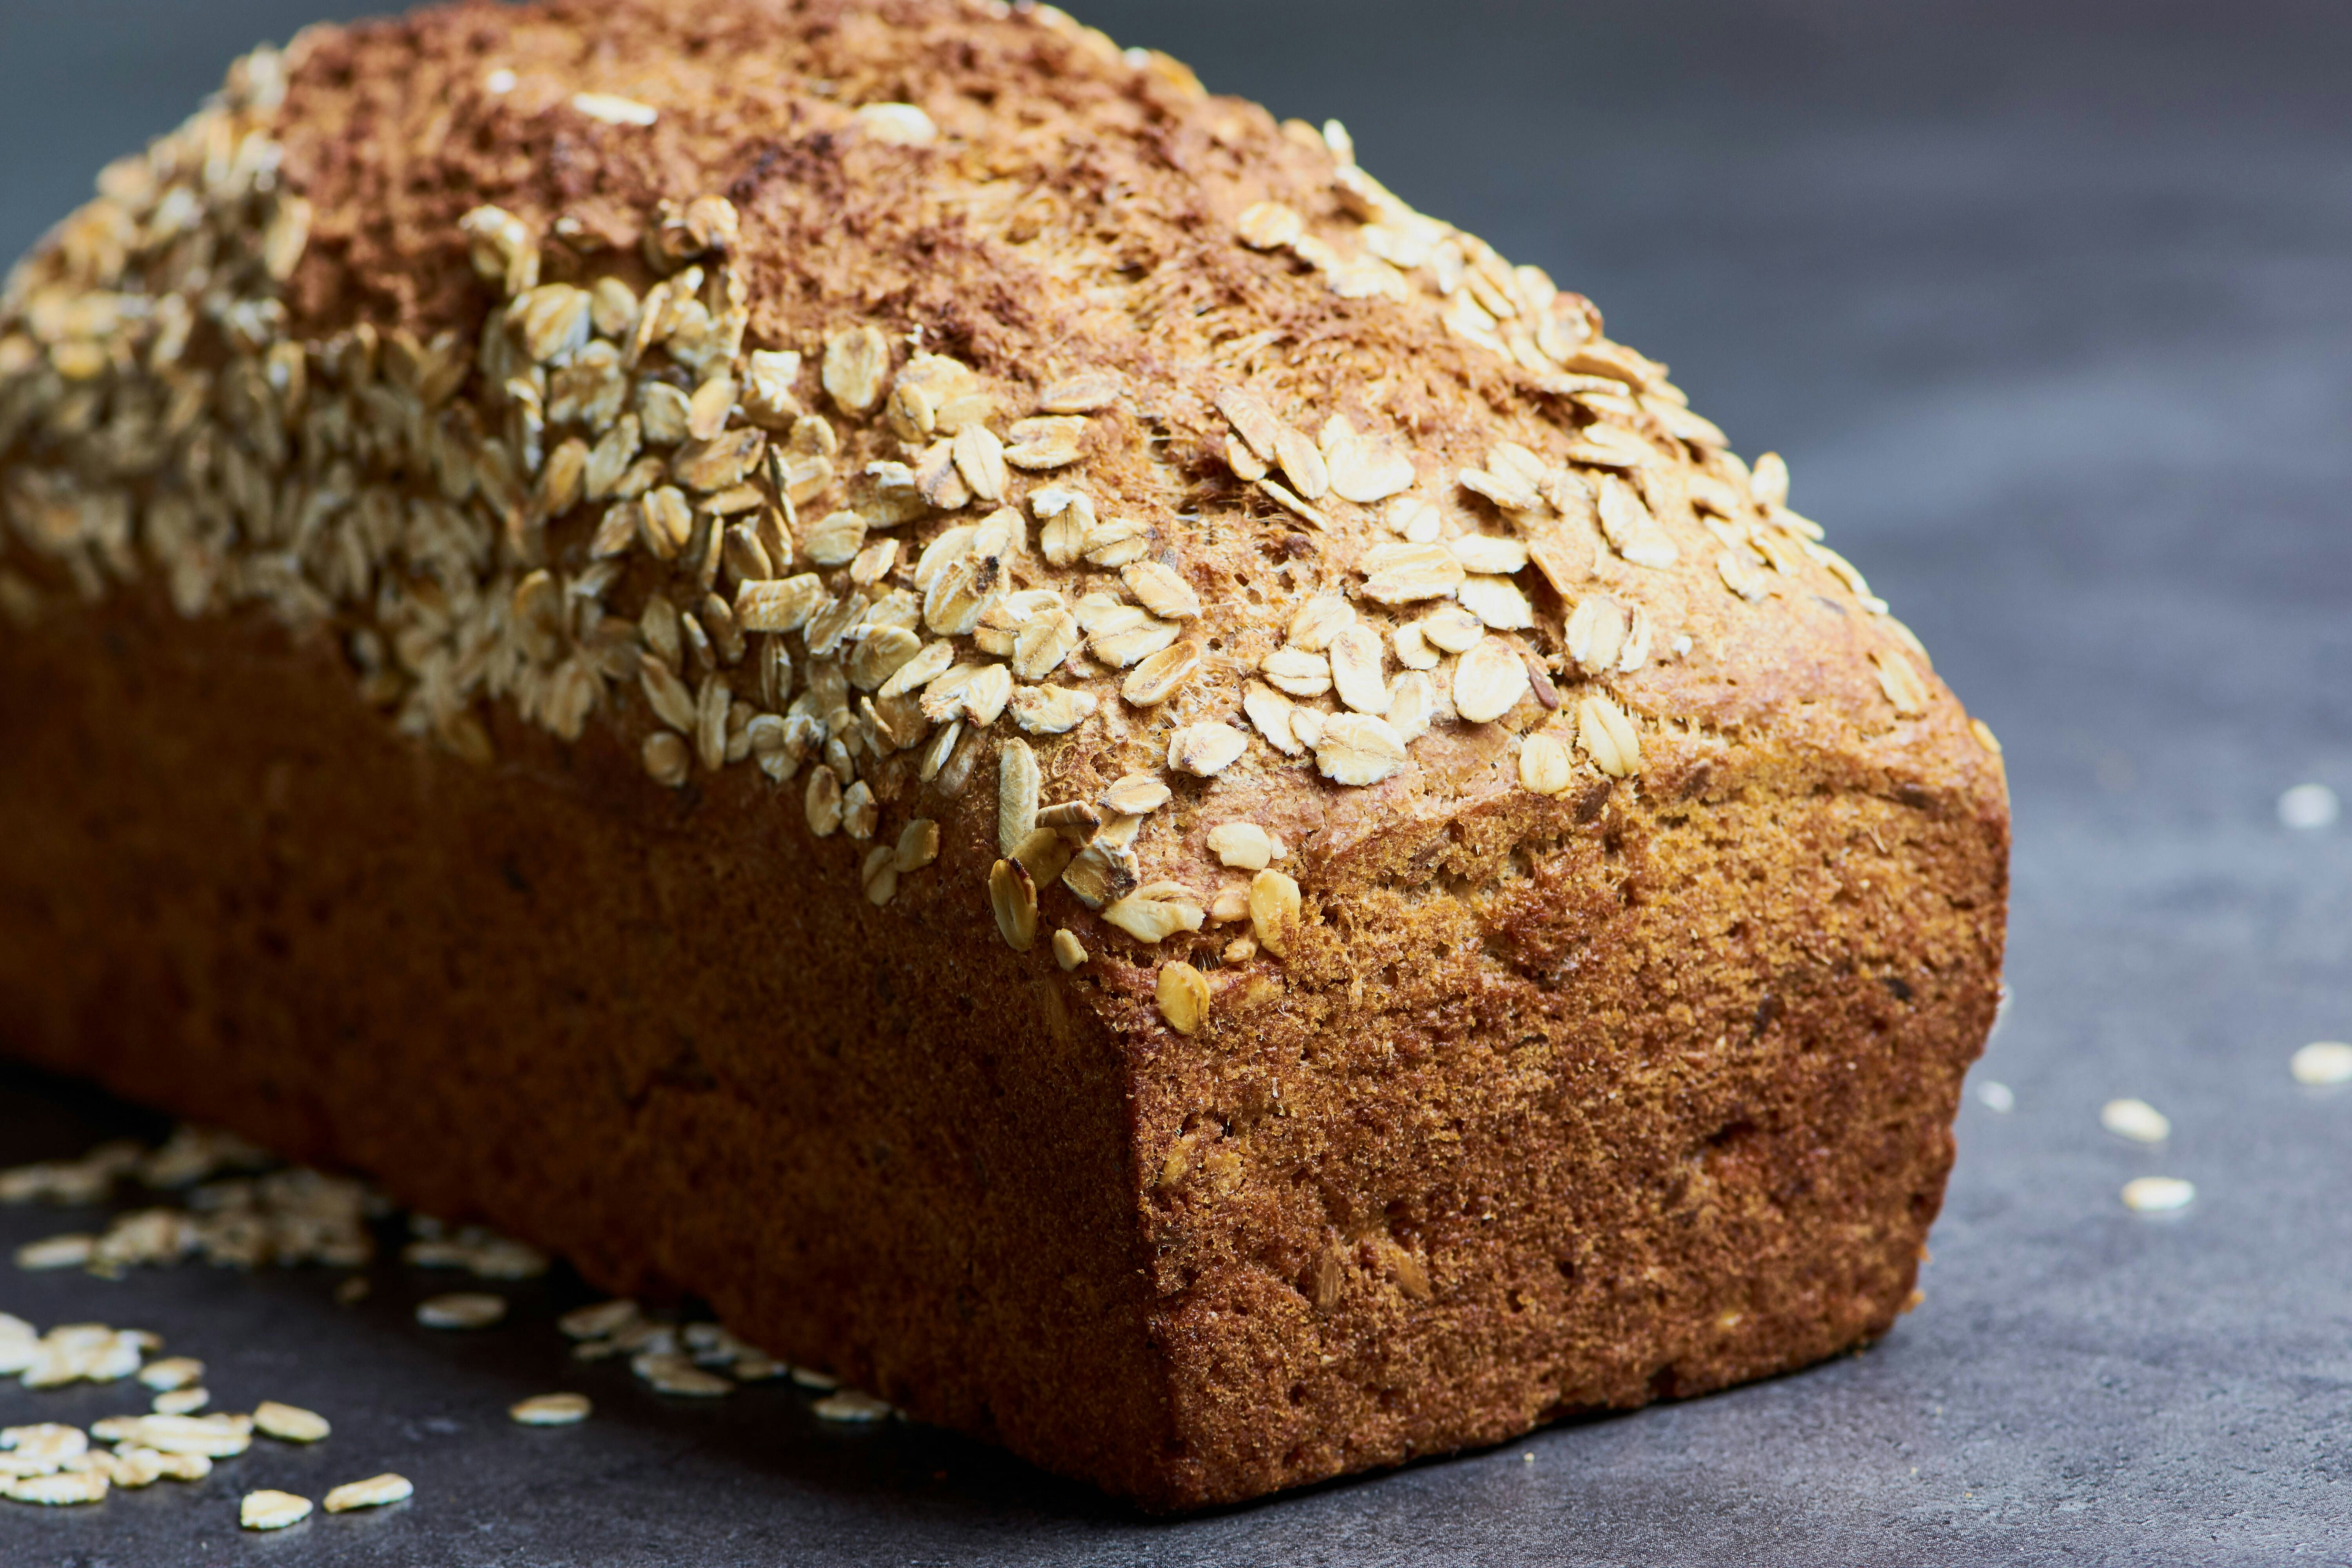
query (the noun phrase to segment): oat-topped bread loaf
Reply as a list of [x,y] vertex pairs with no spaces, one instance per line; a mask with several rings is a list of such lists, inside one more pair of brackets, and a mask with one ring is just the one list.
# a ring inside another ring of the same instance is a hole
[[1157,1508],[1225,1500],[1792,1368],[1884,1333],[1906,1303],[1953,1150],[1948,1127],[1998,989],[2008,831],[1999,749],[1937,680],[1918,643],[1788,501],[1780,461],[1748,464],[1586,300],[1399,199],[1355,163],[1345,132],[1276,120],[1050,10],[949,0],[560,0],[312,31],[238,64],[219,99],[100,186],[12,276],[1,318],[0,1034],[10,1050],[535,1239],[610,1289],[698,1291],[748,1340]]

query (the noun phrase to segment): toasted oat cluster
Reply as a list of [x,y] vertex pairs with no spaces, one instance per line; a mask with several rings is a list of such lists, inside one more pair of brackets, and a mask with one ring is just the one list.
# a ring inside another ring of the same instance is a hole
[[[1202,353],[1032,368],[970,363],[908,311],[839,306],[796,335],[753,328],[767,275],[742,262],[747,217],[721,190],[680,188],[655,199],[630,249],[579,244],[580,220],[475,205],[446,237],[473,268],[468,325],[425,331],[364,317],[306,336],[289,300],[320,214],[286,176],[280,120],[304,43],[240,60],[219,98],[173,134],[103,173],[100,192],[14,272],[0,305],[0,438],[8,518],[0,608],[26,626],[68,588],[88,600],[152,577],[187,616],[259,609],[340,639],[358,690],[404,731],[488,764],[497,710],[576,743],[593,727],[619,734],[661,785],[756,767],[875,905],[940,857],[940,829],[914,803],[956,797],[984,763],[996,779],[998,858],[952,872],[983,879],[1005,941],[1027,951],[1065,896],[1146,945],[1213,920],[1247,924],[1227,958],[1280,957],[1301,896],[1273,830],[1237,817],[1192,825],[1192,845],[1145,831],[1186,779],[1304,773],[1357,791],[1412,773],[1432,734],[1503,725],[1525,789],[1555,795],[1592,776],[1638,778],[1646,731],[1676,721],[1628,697],[1628,677],[1688,655],[1691,595],[1834,597],[1880,628],[1871,658],[1895,716],[1920,714],[1932,700],[1916,642],[1788,501],[1779,458],[1744,465],[1654,362],[1608,339],[1591,302],[1402,201],[1360,167],[1340,126],[1280,128],[1299,182],[1217,219],[1239,276],[1319,288],[1401,339],[1426,331],[1483,360],[1524,405],[1469,439],[1374,369],[1303,380],[1283,369],[1283,331],[1229,308]],[[847,101],[814,80],[794,102],[830,140],[972,193],[966,217],[1013,242],[1093,243],[1087,216],[982,177],[1019,129],[1019,111]],[[1164,56],[1119,51],[1049,7],[972,6],[972,19],[1055,39],[1084,69],[1172,103],[1217,144],[1249,128]],[[494,68],[478,89],[603,137],[656,136],[672,105]],[[1157,993],[1167,1022],[1190,1033],[1211,1002],[1201,971],[1171,962]],[[1065,747],[1137,763],[1079,798],[1049,798]],[[1301,569],[1234,575],[1242,550]],[[1206,865],[1248,872],[1246,885],[1195,887]],[[1087,956],[1065,929],[1045,945],[1066,968]]]

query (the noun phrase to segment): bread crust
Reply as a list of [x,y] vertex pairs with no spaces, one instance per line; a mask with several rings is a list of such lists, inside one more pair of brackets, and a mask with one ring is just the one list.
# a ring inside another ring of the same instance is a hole
[[[1220,1502],[1797,1366],[1886,1331],[1941,1196],[1960,1079],[1990,1026],[2000,962],[2008,822],[1999,756],[1868,589],[1589,307],[1394,202],[1331,134],[1302,133],[1049,14],[938,5],[644,4],[451,8],[303,37],[238,68],[228,95],[27,260],[0,311],[0,437],[14,535],[0,560],[0,720],[24,750],[0,778],[0,1008],[7,1047],[560,1249],[607,1287],[698,1290],[747,1339],[1160,1509]],[[627,352],[623,319],[540,361],[569,300],[511,274],[528,247],[542,286],[619,279],[640,302],[689,276],[704,321],[641,365],[684,405],[718,374],[738,378],[712,431],[665,449],[691,529],[668,555],[644,509],[613,553],[575,463],[618,416],[558,417],[568,368]],[[1017,669],[1046,598],[1075,622],[1066,657],[893,745],[877,683],[820,675],[812,622],[758,629],[785,553],[834,605],[923,593],[909,637],[975,669]],[[1009,855],[1037,805],[1091,812],[1063,846],[1129,875],[1100,909]],[[945,534],[990,527],[988,610],[948,632],[912,567]],[[1430,675],[1426,731],[1361,707],[1328,613],[1370,635],[1371,708]],[[1314,745],[1244,699],[1322,662]],[[229,297],[204,293],[163,216],[191,188]],[[746,500],[687,481],[732,432],[763,445]],[[1234,823],[1281,841],[1265,882],[1212,846]],[[870,584],[824,527],[848,512],[858,542],[905,542]],[[1024,726],[1024,693],[1094,705],[1066,731]],[[173,289],[199,304],[183,358],[160,353]],[[765,573],[713,542],[734,518],[768,544]],[[1042,490],[1085,496],[1102,531],[1072,534]],[[884,463],[956,475],[913,506]],[[753,352],[803,355],[772,405]],[[1116,638],[1166,632],[1169,660],[1122,662]],[[1399,597],[1401,574],[1435,571],[1445,596]]]

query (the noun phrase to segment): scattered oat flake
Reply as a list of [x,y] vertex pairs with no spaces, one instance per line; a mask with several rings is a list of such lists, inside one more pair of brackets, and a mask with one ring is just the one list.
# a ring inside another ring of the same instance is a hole
[[2277,815],[2282,825],[2293,830],[2306,831],[2321,829],[2333,826],[2340,816],[2340,803],[2336,795],[2327,784],[2307,783],[2293,786],[2282,794],[2277,800]]
[[2143,1143],[2159,1143],[2168,1138],[2171,1127],[2168,1118],[2144,1100],[2137,1099],[2117,1099],[2105,1103],[2100,1113],[2101,1123],[2110,1132]]
[[93,1469],[11,1479],[0,1487],[0,1494],[16,1501],[48,1506],[58,1506],[101,1501],[109,1489],[109,1476]]
[[2352,1082],[2352,1044],[2330,1041],[2310,1043],[2298,1049],[2291,1058],[2290,1070],[2295,1082],[2307,1086],[2330,1086]]
[[395,1473],[386,1472],[369,1479],[340,1485],[328,1491],[323,1500],[323,1508],[330,1513],[383,1506],[406,1500],[414,1494],[414,1486],[407,1479]]
[[539,1426],[575,1424],[585,1419],[593,1408],[589,1396],[575,1393],[555,1393],[527,1397],[509,1405],[509,1417],[518,1424]]
[[416,1321],[424,1326],[443,1329],[479,1329],[495,1325],[506,1316],[507,1303],[504,1298],[488,1293],[461,1292],[436,1295],[419,1303],[415,1310]]
[[310,1443],[324,1439],[331,1432],[330,1423],[315,1412],[273,1401],[264,1401],[256,1406],[252,1414],[255,1428],[267,1436],[290,1442]]
[[2177,1211],[2189,1205],[2196,1196],[2195,1184],[2183,1179],[2159,1176],[2136,1178],[2124,1186],[2121,1195],[2125,1205],[2137,1213],[2166,1213]]
[[2008,1114],[2015,1109],[2015,1095],[2009,1086],[1996,1080],[1987,1080],[1978,1087],[1977,1094],[1979,1100],[1987,1109],[2000,1114]]
[[240,1524],[244,1529],[260,1531],[281,1529],[300,1521],[311,1512],[312,1503],[306,1498],[282,1491],[264,1489],[246,1494],[240,1504]]
[[190,1357],[173,1356],[149,1362],[138,1373],[138,1381],[146,1387],[160,1392],[171,1391],[186,1387],[200,1381],[204,1375],[205,1366],[201,1361]]
[[70,1232],[20,1246],[15,1255],[17,1267],[30,1270],[43,1270],[83,1266],[89,1261],[98,1238],[87,1234]]
[[893,1407],[885,1401],[856,1391],[843,1390],[829,1394],[812,1405],[813,1413],[821,1419],[836,1423],[861,1424],[879,1421],[893,1414]]
[[572,1310],[558,1319],[558,1329],[568,1337],[576,1340],[596,1339],[610,1334],[636,1321],[640,1314],[638,1305],[631,1299],[615,1299]]

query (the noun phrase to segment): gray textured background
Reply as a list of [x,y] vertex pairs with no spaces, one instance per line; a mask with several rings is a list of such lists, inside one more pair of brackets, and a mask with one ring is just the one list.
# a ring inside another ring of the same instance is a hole
[[[916,1430],[824,1432],[789,1390],[750,1391],[715,1407],[667,1406],[611,1366],[572,1374],[530,1289],[512,1326],[474,1337],[429,1336],[404,1318],[425,1280],[383,1269],[372,1305],[336,1310],[322,1277],[175,1274],[0,1278],[0,1304],[44,1323],[92,1317],[153,1327],[208,1362],[224,1404],[291,1398],[336,1419],[321,1449],[250,1454],[197,1489],[164,1485],[65,1514],[0,1505],[0,1561],[84,1563],[2352,1563],[2352,1093],[2297,1090],[2284,1060],[2305,1039],[2352,1035],[2352,829],[2290,835],[2273,814],[2282,788],[2312,778],[2352,793],[2352,456],[2344,438],[2352,402],[2352,12],[2338,5],[1701,4],[1074,3],[1123,42],[1166,46],[1222,89],[1353,129],[1364,162],[1403,194],[1598,299],[1616,334],[1662,358],[1742,450],[1790,456],[1798,509],[1817,517],[1936,651],[1939,669],[2007,741],[2018,824],[2010,1016],[1977,1075],[2014,1088],[2006,1117],[1971,1099],[1924,1307],[1872,1352],[1773,1383],[1187,1522],[1152,1523],[958,1440]],[[15,2],[0,21],[0,248],[17,249],[83,193],[92,171],[184,113],[236,49],[316,15],[308,0]],[[390,1467],[418,1482],[411,1505],[240,1539],[233,1498],[255,1484],[309,1491]],[[0,1084],[0,1161],[72,1151],[126,1113],[47,1084]],[[574,1431],[523,1432],[499,1417],[508,1398],[555,1385],[592,1391],[600,1416]],[[2099,1130],[2102,1100],[2144,1095],[2175,1117],[2169,1147],[2142,1151]],[[120,1394],[0,1391],[0,1420],[96,1418]],[[2163,1221],[2124,1213],[2118,1185],[2156,1172],[2197,1181],[2195,1207]],[[89,1216],[0,1210],[10,1245]]]

